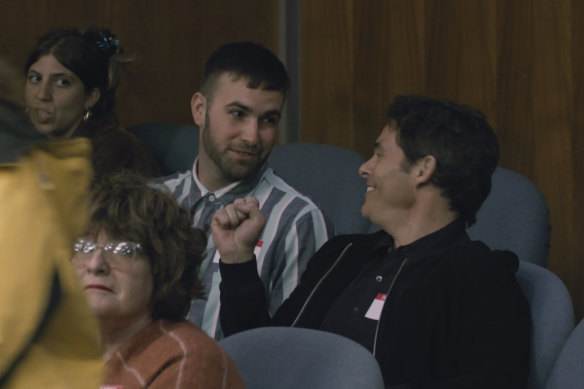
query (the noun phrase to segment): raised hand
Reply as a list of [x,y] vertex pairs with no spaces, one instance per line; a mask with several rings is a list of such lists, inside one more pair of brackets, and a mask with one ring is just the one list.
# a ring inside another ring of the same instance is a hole
[[221,256],[221,261],[227,263],[242,263],[253,259],[253,251],[264,227],[266,222],[265,218],[259,209],[259,203],[257,199],[251,196],[244,199],[237,199],[231,204],[215,212],[211,224],[213,240]]

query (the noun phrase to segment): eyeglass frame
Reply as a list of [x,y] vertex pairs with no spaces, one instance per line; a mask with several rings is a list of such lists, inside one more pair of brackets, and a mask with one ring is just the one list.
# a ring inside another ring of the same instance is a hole
[[[135,261],[137,253],[143,251],[143,247],[142,244],[130,241],[117,241],[115,240],[101,243],[85,238],[78,238],[73,245],[73,255],[71,259],[71,263],[76,266],[83,265],[87,265],[98,249],[102,249],[103,258],[110,268],[129,269]],[[129,254],[119,253],[112,253],[112,250],[118,249],[120,244],[124,244],[132,248],[131,258],[128,258]],[[87,244],[91,246],[91,251],[85,251]],[[78,255],[88,256],[80,259]],[[83,245],[82,247],[78,247],[78,245]],[[119,258],[123,258],[123,260],[119,260]],[[113,257],[115,256],[122,256],[120,257]]]

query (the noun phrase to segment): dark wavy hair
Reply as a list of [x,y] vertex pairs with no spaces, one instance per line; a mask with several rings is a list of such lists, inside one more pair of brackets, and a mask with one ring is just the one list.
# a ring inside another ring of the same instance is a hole
[[188,312],[192,298],[203,297],[203,286],[198,274],[203,257],[207,239],[202,230],[193,227],[190,212],[180,206],[170,194],[149,186],[142,176],[125,173],[102,178],[94,187],[88,233],[88,237],[96,237],[102,229],[112,238],[140,243],[144,248],[143,254],[151,265],[153,280],[153,290],[151,298],[152,320],[162,318],[175,321],[183,319]]
[[201,81],[200,90],[211,101],[216,81],[222,74],[227,73],[233,76],[235,80],[242,78],[247,80],[247,86],[252,89],[258,89],[274,91],[279,91],[285,98],[290,86],[289,77],[284,66],[274,53],[259,44],[248,41],[226,43],[215,50],[207,60]]
[[386,125],[395,124],[397,132],[396,142],[404,152],[408,167],[428,155],[434,156],[437,162],[437,168],[430,182],[442,189],[442,195],[448,199],[451,210],[457,212],[465,221],[468,227],[476,221],[476,214],[489,193],[491,188],[491,177],[496,168],[499,157],[499,147],[496,135],[483,114],[470,106],[424,96],[407,95],[395,97],[386,112]]
[[82,33],[74,29],[64,29],[51,31],[39,38],[36,46],[30,53],[26,62],[24,70],[26,75],[33,64],[42,56],[52,54],[59,63],[74,73],[83,83],[86,93],[90,93],[94,88],[98,88],[100,92],[100,98],[91,111],[94,117],[98,118],[112,113],[115,105],[115,94],[119,81],[120,75],[125,68],[126,63],[133,60],[129,57],[125,58],[115,54],[122,53],[119,43],[109,30],[90,26]]

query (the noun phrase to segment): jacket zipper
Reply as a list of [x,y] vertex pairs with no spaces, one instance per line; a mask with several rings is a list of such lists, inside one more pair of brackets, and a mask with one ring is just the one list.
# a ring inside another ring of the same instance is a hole
[[[408,260],[408,258],[405,258],[401,263],[399,268],[397,272],[393,278],[391,283],[387,291],[386,295],[389,296],[392,289],[397,279]],[[372,353],[374,357],[376,354],[376,350],[378,334],[381,321],[381,314],[376,327],[373,345],[373,349]],[[384,309],[385,307],[385,302],[384,304]]]
[[333,264],[326,273],[322,276],[313,289],[306,300],[298,314],[293,322],[292,321],[291,327],[295,326],[299,319],[315,292],[323,281],[330,273],[336,266],[347,251],[354,243],[349,243],[343,250]]

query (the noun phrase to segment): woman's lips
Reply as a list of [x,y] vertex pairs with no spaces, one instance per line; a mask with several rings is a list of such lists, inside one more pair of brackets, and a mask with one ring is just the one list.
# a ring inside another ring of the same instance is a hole
[[33,109],[31,110],[34,120],[40,123],[47,123],[52,120],[53,116],[53,114],[48,111],[40,109]]
[[107,291],[111,292],[112,290],[102,285],[92,284],[88,284],[90,285],[86,285],[84,289],[87,290],[100,290]]

